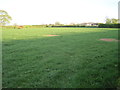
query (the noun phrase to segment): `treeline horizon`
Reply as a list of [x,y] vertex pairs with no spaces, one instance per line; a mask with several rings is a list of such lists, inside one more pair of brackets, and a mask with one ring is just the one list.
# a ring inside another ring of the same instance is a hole
[[100,23],[97,25],[80,25],[76,24],[72,25],[64,25],[66,24],[62,25],[57,25],[53,24],[47,25],[15,25],[5,26],[1,26],[4,28],[9,28],[16,29],[29,28],[39,28],[52,27],[81,27],[94,28],[120,28],[120,24],[106,24]]
[[77,23],[77,24],[73,22],[74,23],[66,24],[62,24],[58,21],[53,24],[48,24],[34,25],[17,25],[15,22],[14,25],[6,25],[9,24],[12,19],[12,17],[4,10],[0,10],[0,19],[1,17],[0,23],[0,27],[12,28],[16,29],[15,28],[21,29],[24,28],[39,27],[96,27],[111,28],[119,28],[120,27],[119,22],[118,24],[119,19],[111,18],[106,17],[108,18],[106,18],[105,23],[97,23],[91,22],[81,23]]

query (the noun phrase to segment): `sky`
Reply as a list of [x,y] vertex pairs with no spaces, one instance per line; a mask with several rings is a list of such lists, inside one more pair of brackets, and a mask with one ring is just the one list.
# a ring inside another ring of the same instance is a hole
[[111,18],[118,18],[118,3],[120,0],[0,0],[0,9],[3,10],[7,11],[8,13],[12,18],[11,24],[15,24],[15,23],[19,25],[32,25],[49,24],[54,24],[55,22],[59,22],[63,24],[78,23],[91,22],[95,22],[104,23],[106,17]]

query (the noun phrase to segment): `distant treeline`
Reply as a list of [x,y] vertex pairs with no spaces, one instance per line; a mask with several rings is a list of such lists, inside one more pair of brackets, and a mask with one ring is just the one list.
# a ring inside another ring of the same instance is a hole
[[66,25],[62,26],[47,26],[50,27],[69,27],[73,28],[71,27],[75,28],[73,27],[78,28],[83,28],[81,27],[85,28],[83,27],[90,28],[97,28],[99,26],[83,26],[71,25]]
[[46,26],[49,27],[85,27],[85,26],[73,25],[54,25],[50,26]]
[[13,25],[9,26],[2,26],[2,28],[17,29],[28,28],[39,28],[46,27],[46,25],[17,25],[15,26]]
[[120,24],[100,24],[97,26],[88,26],[82,25],[84,26],[78,25],[61,25],[55,26],[57,25],[49,26],[47,27],[82,27],[95,28],[95,27],[98,28],[120,28]]
[[26,25],[18,26],[20,25],[12,26],[14,25],[10,26],[3,26],[3,28],[17,29],[28,28],[37,28],[50,27],[84,27],[88,28],[86,27],[91,28],[120,28],[120,24],[100,24],[97,26],[92,26],[78,25]]

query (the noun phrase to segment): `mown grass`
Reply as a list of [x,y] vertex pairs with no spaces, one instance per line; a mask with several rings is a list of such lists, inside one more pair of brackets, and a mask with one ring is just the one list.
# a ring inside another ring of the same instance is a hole
[[[30,29],[16,29],[10,30],[4,29],[3,32],[3,44],[2,42],[3,48],[2,47],[3,53],[3,62],[2,60],[3,66],[3,87],[10,88],[29,88],[27,87],[34,88],[96,88],[115,87],[117,86],[118,72],[118,42],[109,42],[101,41],[98,39],[105,38],[113,38],[117,39],[118,37],[118,31],[117,29],[103,28],[32,28]],[[52,34],[61,35],[59,36],[53,37],[49,37],[43,36],[47,34]]]

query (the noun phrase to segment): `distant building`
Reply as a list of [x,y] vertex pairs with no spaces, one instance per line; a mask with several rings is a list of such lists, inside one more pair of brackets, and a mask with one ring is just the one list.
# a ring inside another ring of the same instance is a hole
[[79,25],[86,26],[98,26],[99,23],[87,22],[89,23],[82,23]]
[[75,23],[71,23],[68,25],[77,25]]

